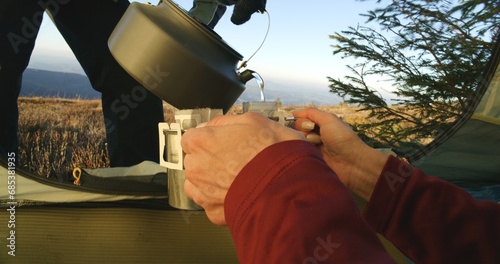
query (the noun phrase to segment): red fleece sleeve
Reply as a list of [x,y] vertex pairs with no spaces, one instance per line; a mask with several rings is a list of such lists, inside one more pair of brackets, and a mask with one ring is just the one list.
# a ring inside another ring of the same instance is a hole
[[409,165],[391,156],[387,162],[374,191],[371,199],[364,211],[364,217],[375,230],[383,235],[411,259],[417,263],[500,263],[500,204],[488,201],[477,201],[461,188],[434,177],[426,176],[421,170],[413,168]]
[[333,172],[322,159],[318,149],[304,141],[288,141],[272,145],[260,153],[244,167],[233,183],[227,194],[225,202],[225,211],[226,219],[236,245],[238,257],[241,263],[393,263],[373,231],[363,219],[348,191]]

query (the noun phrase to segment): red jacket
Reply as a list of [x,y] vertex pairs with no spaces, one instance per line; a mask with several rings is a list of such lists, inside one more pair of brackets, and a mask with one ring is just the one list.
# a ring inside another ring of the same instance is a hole
[[427,176],[422,172],[409,166],[395,158],[389,158],[362,218],[349,192],[323,160],[317,148],[304,141],[289,141],[272,145],[256,156],[238,175],[228,192],[225,202],[226,219],[236,245],[238,257],[241,263],[394,263],[376,236],[374,230],[382,234],[396,245],[400,250],[417,263],[496,263],[500,263],[500,204],[476,201],[459,188],[435,178]]

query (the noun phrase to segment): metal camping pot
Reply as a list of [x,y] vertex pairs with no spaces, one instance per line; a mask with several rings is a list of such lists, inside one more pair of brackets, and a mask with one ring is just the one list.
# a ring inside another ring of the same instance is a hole
[[168,103],[179,109],[211,108],[222,109],[225,113],[233,105],[245,89],[245,83],[255,77],[261,78],[253,70],[246,70],[240,73],[237,68],[237,64],[243,57],[223,41],[221,37],[212,30],[194,18],[186,11],[171,1],[167,0],[156,6],[134,2],[129,6],[109,38],[108,45],[113,56],[120,65],[143,86]]

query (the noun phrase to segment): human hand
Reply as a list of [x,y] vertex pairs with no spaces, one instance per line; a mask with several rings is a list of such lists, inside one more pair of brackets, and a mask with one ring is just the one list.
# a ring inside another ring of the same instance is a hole
[[231,15],[231,20],[234,24],[239,25],[243,24],[249,20],[250,20],[252,14],[259,12],[264,13],[267,1],[268,0],[218,0],[221,4],[229,6],[235,4],[232,16]]
[[298,118],[295,122],[295,128],[300,131],[309,139],[319,137],[312,131],[311,120],[317,127],[314,129],[319,129],[320,144],[317,144],[325,161],[336,173],[341,181],[351,190],[367,200],[371,197],[373,190],[387,159],[387,156],[365,144],[349,126],[334,114],[330,114],[316,109],[310,108],[310,109],[294,111],[293,115]]
[[245,165],[249,162],[260,152],[269,146],[282,141],[293,140],[304,140],[303,136],[295,130],[288,128],[255,113],[246,113],[241,115],[231,115],[219,116],[208,122],[205,126],[187,130],[183,135],[181,142],[182,148],[186,154],[184,160],[186,179],[184,186],[185,193],[199,205],[204,208],[209,219],[215,224],[221,225],[226,224],[224,209],[224,200],[228,190],[236,177]]

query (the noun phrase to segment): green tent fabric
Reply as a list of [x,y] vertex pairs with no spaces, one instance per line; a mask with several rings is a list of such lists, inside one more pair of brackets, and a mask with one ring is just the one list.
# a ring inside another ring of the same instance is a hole
[[115,204],[106,206],[102,204],[87,204],[81,205],[22,207],[16,209],[15,247],[14,256],[9,255],[7,225],[9,217],[5,210],[0,215],[1,230],[0,235],[0,263],[125,263],[238,263],[231,237],[227,228],[216,226],[210,223],[203,212],[199,211],[191,212],[172,210],[119,207]]
[[[500,34],[499,34],[488,66],[485,71],[483,76],[479,76],[480,84],[474,98],[470,98],[472,105],[471,109],[459,119],[446,131],[424,148],[410,155],[409,159],[413,165],[422,169],[427,173],[453,183],[469,191],[474,195],[482,199],[488,199],[500,202],[500,68],[499,64],[500,58]],[[485,191],[487,195],[481,195],[480,189]]]

